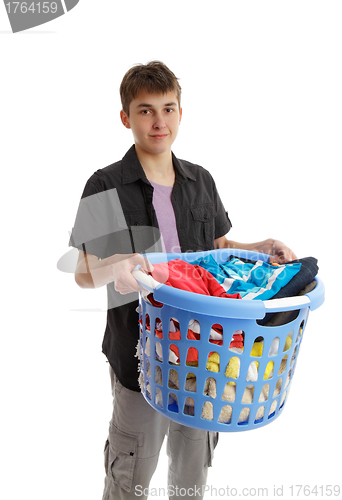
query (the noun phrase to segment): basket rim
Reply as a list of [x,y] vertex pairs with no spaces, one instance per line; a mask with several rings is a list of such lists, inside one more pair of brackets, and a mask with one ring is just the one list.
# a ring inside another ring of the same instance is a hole
[[[243,319],[263,319],[268,312],[280,312],[309,307],[312,311],[324,303],[324,284],[317,275],[314,280],[318,283],[311,292],[302,296],[287,297],[280,299],[271,299],[264,301],[259,299],[253,300],[241,300],[203,295],[188,291],[175,288],[159,283],[150,276],[143,273],[136,268],[132,274],[141,286],[154,294],[155,300],[167,305],[191,312],[226,317]],[[261,260],[268,263],[270,255],[238,249],[220,249],[210,251],[179,253],[147,253],[143,255],[153,264],[173,260],[178,258],[191,263],[200,257],[204,257],[210,254],[215,257],[226,259],[231,256],[243,257],[253,260]]]

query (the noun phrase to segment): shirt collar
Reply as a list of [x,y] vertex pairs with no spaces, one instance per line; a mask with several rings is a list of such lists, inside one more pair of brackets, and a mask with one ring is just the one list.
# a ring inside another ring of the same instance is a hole
[[[128,184],[136,181],[140,179],[146,182],[148,182],[147,178],[138,158],[135,151],[135,146],[133,145],[127,152],[123,158],[121,163],[122,173],[122,184]],[[175,169],[177,178],[179,176],[184,181],[188,178],[192,180],[196,180],[196,178],[187,166],[172,153],[173,165]]]

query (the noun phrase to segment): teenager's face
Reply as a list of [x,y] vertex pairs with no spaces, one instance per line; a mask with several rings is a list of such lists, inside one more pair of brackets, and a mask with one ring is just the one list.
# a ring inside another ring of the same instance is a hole
[[123,111],[121,111],[121,119],[126,128],[131,128],[136,145],[149,154],[160,154],[169,151],[177,135],[182,114],[175,92],[169,92],[165,94],[151,94],[143,91],[138,97],[131,102],[129,109],[129,116]]

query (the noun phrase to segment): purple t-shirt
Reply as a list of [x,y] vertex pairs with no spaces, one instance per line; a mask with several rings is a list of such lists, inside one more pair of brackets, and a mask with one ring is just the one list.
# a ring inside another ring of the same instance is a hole
[[176,253],[181,252],[177,230],[175,216],[171,200],[172,186],[163,186],[150,181],[150,182],[154,189],[153,196],[153,203],[162,237],[163,251],[170,253]]

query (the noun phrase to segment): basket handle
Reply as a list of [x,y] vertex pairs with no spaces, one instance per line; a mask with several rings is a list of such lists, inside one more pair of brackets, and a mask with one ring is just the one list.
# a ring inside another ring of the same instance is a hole
[[134,278],[135,278],[139,285],[153,293],[154,291],[160,283],[154,279],[151,275],[149,275],[143,272],[138,268],[136,268],[132,270],[132,274]]
[[294,296],[277,299],[263,301],[267,313],[268,312],[276,312],[280,310],[284,311],[294,309],[301,306],[310,304],[310,298],[305,295],[301,296]]

